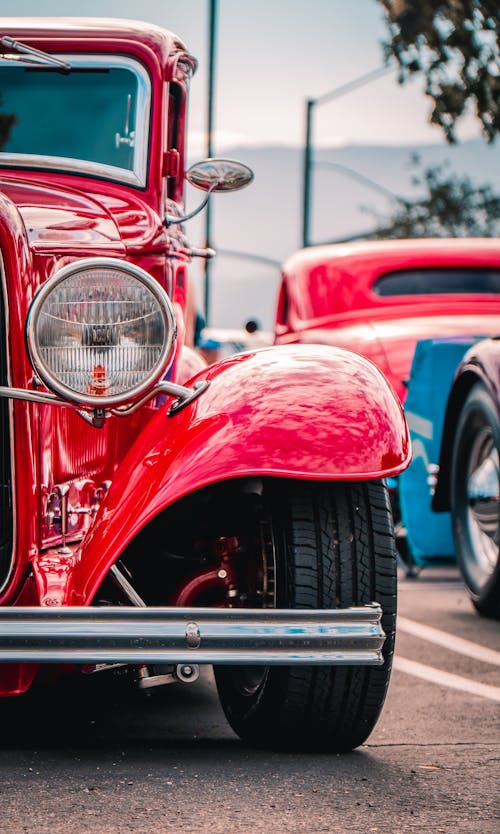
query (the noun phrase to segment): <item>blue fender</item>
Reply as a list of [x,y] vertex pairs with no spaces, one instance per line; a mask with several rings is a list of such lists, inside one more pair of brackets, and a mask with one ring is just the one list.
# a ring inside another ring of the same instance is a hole
[[446,407],[456,369],[465,352],[476,340],[469,337],[447,339],[426,339],[417,343],[411,369],[405,411],[412,441],[413,457],[411,465],[398,479],[398,489],[402,523],[406,530],[407,544],[414,563],[420,566],[455,560],[455,553],[450,512],[433,512],[433,485],[440,458]]

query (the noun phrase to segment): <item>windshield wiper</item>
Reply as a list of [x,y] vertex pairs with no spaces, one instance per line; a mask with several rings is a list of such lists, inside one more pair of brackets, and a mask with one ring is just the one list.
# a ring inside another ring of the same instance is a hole
[[5,53],[0,56],[1,58],[12,57],[23,62],[34,64],[49,64],[57,67],[57,68],[66,72],[70,72],[72,68],[70,64],[52,55],[17,41],[7,36],[2,36],[0,40],[1,44],[11,51],[18,53],[16,56],[9,56]]

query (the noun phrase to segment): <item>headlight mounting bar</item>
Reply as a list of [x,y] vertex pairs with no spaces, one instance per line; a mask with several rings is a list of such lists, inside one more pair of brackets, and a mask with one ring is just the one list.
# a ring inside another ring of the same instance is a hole
[[85,421],[100,429],[104,424],[104,420],[111,415],[118,416],[126,416],[136,411],[146,402],[162,394],[176,398],[167,411],[168,416],[173,416],[188,405],[208,388],[210,383],[206,380],[197,382],[190,388],[167,381],[158,383],[140,399],[132,403],[111,409],[101,408],[86,409],[82,407],[78,408],[75,403],[65,400],[47,392],[32,391],[0,386],[0,397],[49,405],[69,407],[76,411]]

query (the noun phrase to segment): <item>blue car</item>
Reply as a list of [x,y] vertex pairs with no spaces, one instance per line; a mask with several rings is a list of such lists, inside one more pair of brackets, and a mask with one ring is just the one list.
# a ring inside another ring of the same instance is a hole
[[500,619],[499,513],[500,509],[499,471],[500,435],[500,338],[467,339],[429,339],[417,343],[411,371],[405,408],[413,445],[413,462],[409,469],[398,477],[398,496],[401,527],[405,534],[405,559],[409,574],[425,566],[457,561],[473,603],[480,614]]

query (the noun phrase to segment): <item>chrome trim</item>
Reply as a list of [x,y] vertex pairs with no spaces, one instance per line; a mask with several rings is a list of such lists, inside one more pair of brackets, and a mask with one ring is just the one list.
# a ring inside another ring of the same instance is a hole
[[440,467],[439,464],[431,463],[429,462],[427,465],[427,477],[426,481],[428,486],[431,497],[435,495],[436,488],[438,483]]
[[248,166],[236,160],[225,158],[210,157],[193,164],[186,172],[185,176],[187,181],[193,186],[206,191],[227,192],[239,190],[249,185],[254,180],[254,173]]
[[54,405],[72,408],[85,422],[98,428],[102,428],[105,422],[105,418],[109,416],[111,412],[106,412],[102,409],[94,409],[91,411],[86,411],[82,408],[77,408],[74,403],[61,399],[50,393],[29,391],[29,390],[11,388],[0,386],[0,398],[25,401],[46,405]]
[[[16,502],[15,498],[16,492],[16,474],[14,444],[14,419],[12,403],[9,403],[9,413],[10,455],[12,494],[12,547],[10,564],[6,574],[4,582],[0,584],[0,593],[2,593],[10,581],[14,568],[14,561],[15,543],[17,539],[17,521]],[[10,322],[9,301],[8,296],[3,256],[0,250],[0,275],[1,291],[3,295],[4,306],[5,334],[5,345],[7,365],[7,380],[10,385],[11,382],[11,366],[9,348]]]
[[138,187],[145,187],[146,183],[145,177],[139,177],[132,171],[105,164],[100,164],[67,158],[27,154],[0,153],[0,167],[21,168],[19,167],[40,170],[54,170],[61,173],[67,173],[97,177],[101,179],[113,180],[119,182]]
[[[156,380],[164,374],[172,360],[177,332],[176,316],[170,298],[160,284],[141,268],[128,262],[112,258],[88,258],[69,264],[57,272],[40,287],[31,304],[26,321],[26,338],[31,364],[46,386],[57,395],[75,405],[91,408],[106,409],[129,402],[151,390]],[[40,307],[57,285],[76,273],[91,269],[113,269],[127,273],[146,286],[155,297],[159,304],[165,320],[166,341],[155,371],[150,373],[147,379],[129,391],[109,396],[85,395],[75,391],[52,377],[40,356],[35,337],[35,330]]]
[[215,187],[211,187],[202,201],[197,207],[190,212],[181,216],[178,216],[166,214],[164,219],[164,223],[167,228],[172,225],[181,224],[199,214],[207,204]]
[[174,416],[202,394],[209,387],[210,382],[206,380],[195,382],[189,393],[180,395],[178,399],[171,404],[168,411],[168,416],[173,417]]
[[191,683],[195,682],[199,677],[199,666],[195,664],[178,664],[175,669],[174,674],[177,681],[184,683]]
[[193,664],[304,665],[380,665],[384,662],[381,652],[385,637],[381,624],[382,610],[377,603],[366,606],[331,610],[315,610],[102,607],[22,608],[12,607],[0,609],[0,662],[73,663]]
[[[195,383],[192,388],[185,387],[169,381],[161,381],[154,386],[139,400],[129,405],[125,405],[118,408],[109,409],[108,415],[121,416],[131,415],[149,400],[162,394],[178,398],[170,407],[168,416],[172,416],[202,394],[209,386],[209,381],[200,381]],[[0,397],[37,403],[47,405],[57,405],[76,409],[75,403],[62,399],[51,393],[33,391],[0,386]],[[84,411],[78,410],[79,414],[87,416]]]
[[[172,668],[172,672],[165,672],[161,674],[150,674],[150,669],[144,665],[137,667],[137,684],[139,689],[145,690],[174,683],[194,683],[199,677],[199,666],[196,664],[178,664],[173,668],[169,666],[163,668]],[[124,664],[108,664],[100,667],[103,669],[111,669],[119,667],[123,667]]]
[[171,405],[168,412],[168,417],[172,416],[186,406],[200,395],[208,388],[210,383],[207,381],[200,381],[195,383],[192,388],[188,388],[170,381],[166,380],[160,382],[149,392],[143,397],[134,403],[110,410],[114,416],[123,416],[131,414],[138,410],[146,402],[155,396],[164,395],[175,397],[177,398]]
[[[26,167],[32,169],[55,170],[61,172],[112,180],[138,187],[145,187],[147,183],[147,172],[152,94],[151,81],[146,68],[132,57],[113,55],[75,55],[63,53],[60,60],[65,59],[74,67],[103,68],[126,68],[134,73],[138,82],[138,90],[135,131],[134,170],[120,168],[98,162],[45,155],[9,153],[0,153],[0,167]],[[4,60],[1,65],[19,65],[18,61]]]
[[471,472],[467,486],[467,495],[470,506],[473,506],[478,503],[493,504],[498,505],[500,501],[500,473],[498,455],[494,447],[489,457],[483,459],[475,470]]
[[471,547],[464,546],[462,554],[462,568],[467,575],[475,593],[480,593],[492,576],[499,559],[499,551],[500,471],[499,453],[496,445],[495,434],[491,426],[487,424],[475,429],[468,454],[465,490],[466,500],[463,537],[470,542]]
[[57,405],[75,408],[75,404],[66,400],[59,398],[54,394],[0,386],[0,397],[16,400],[20,400],[48,405]]
[[122,591],[128,599],[131,604],[137,607],[143,608],[147,607],[144,601],[136,591],[116,564],[113,564],[110,569],[110,573],[112,578],[115,583]]

